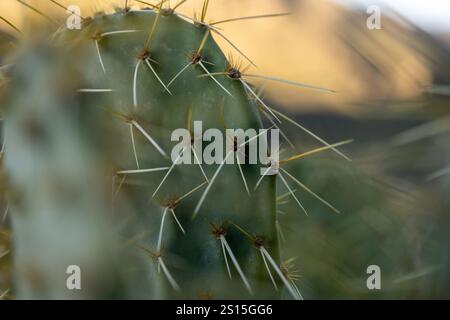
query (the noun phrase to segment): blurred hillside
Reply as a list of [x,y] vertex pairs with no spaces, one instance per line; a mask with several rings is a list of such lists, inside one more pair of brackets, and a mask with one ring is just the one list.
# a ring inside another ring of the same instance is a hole
[[[404,19],[394,19],[388,13],[382,12],[382,30],[369,30],[366,26],[366,12],[352,10],[327,0],[211,0],[208,16],[211,21],[243,16],[285,12],[293,12],[290,16],[266,19],[239,21],[220,25],[225,35],[255,62],[258,67],[251,69],[251,73],[274,76],[337,90],[338,94],[330,94],[296,88],[272,82],[266,84],[266,98],[272,100],[274,104],[288,108],[292,111],[308,111],[333,110],[350,114],[372,112],[379,113],[379,109],[370,107],[370,103],[398,100],[409,100],[417,98],[434,83],[449,83],[449,50],[443,43],[447,35],[431,36]],[[28,23],[41,17],[14,0],[1,0],[0,5],[1,14],[23,28]],[[107,7],[111,9],[116,5],[123,7],[125,1],[60,0],[63,5],[80,4],[83,15],[87,16],[99,9]],[[59,17],[58,21],[64,21],[64,10],[47,0],[27,0],[50,16]],[[202,0],[191,0],[180,7],[180,11],[190,15],[201,10]],[[245,62],[235,50],[220,37],[215,36],[226,51]],[[409,108],[421,108],[416,104],[410,104]],[[130,1],[132,5],[143,6],[135,1]],[[1,28],[9,28],[6,24],[0,23]]]

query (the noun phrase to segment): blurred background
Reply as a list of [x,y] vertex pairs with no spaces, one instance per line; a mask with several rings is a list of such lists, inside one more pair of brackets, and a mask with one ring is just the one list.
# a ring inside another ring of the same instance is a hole
[[[386,0],[380,1],[345,0],[212,0],[208,15],[210,22],[243,16],[288,12],[293,14],[284,17],[238,21],[221,25],[223,34],[236,46],[253,60],[257,67],[250,67],[249,73],[272,76],[333,89],[335,94],[302,89],[274,82],[251,82],[262,89],[267,103],[286,112],[304,126],[331,143],[351,138],[356,141],[346,149],[352,161],[348,162],[331,153],[324,153],[291,165],[288,171],[342,211],[338,216],[313,198],[298,191],[298,195],[311,215],[305,216],[288,197],[280,199],[280,228],[284,239],[281,244],[295,260],[301,277],[299,285],[306,298],[364,299],[379,298],[416,299],[450,298],[450,142],[450,2],[437,0]],[[10,250],[7,208],[5,204],[0,216],[0,295],[11,286]],[[30,28],[33,22],[43,18],[15,0],[0,0],[0,14],[21,28]],[[76,4],[80,6],[82,15],[87,16],[101,9],[114,10],[115,6],[123,7],[125,1],[59,0],[65,6]],[[14,49],[15,30],[0,20],[1,40],[0,65],[7,63],[7,52]],[[285,129],[300,152],[317,146],[316,141],[294,126]],[[66,16],[64,10],[47,0],[26,1],[63,24]],[[367,290],[367,266],[380,265],[382,278],[382,290]],[[367,26],[369,5],[378,5],[381,11],[381,29],[370,30]],[[203,0],[191,0],[180,7],[180,11],[191,16],[201,10]],[[225,52],[237,58],[240,54],[221,37],[215,37]],[[143,7],[137,1],[129,1],[132,6]]]

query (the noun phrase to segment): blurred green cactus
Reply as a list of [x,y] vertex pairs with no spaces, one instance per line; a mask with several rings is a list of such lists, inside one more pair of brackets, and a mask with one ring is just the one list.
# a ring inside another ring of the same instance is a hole
[[[0,299],[5,299],[10,297],[11,277],[12,273],[11,262],[11,231],[8,217],[9,209],[6,198],[7,190],[6,176],[4,170],[4,139],[3,130],[0,135],[1,139],[0,160]],[[0,30],[0,93],[7,91],[8,79],[5,75],[6,71],[10,66],[8,62],[8,58],[14,50],[15,46],[16,38],[9,33]],[[3,128],[4,109],[2,104],[0,107],[0,126]]]

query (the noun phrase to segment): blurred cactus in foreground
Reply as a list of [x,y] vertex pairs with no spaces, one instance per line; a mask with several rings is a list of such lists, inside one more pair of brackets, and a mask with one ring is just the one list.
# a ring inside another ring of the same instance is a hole
[[[11,261],[11,231],[8,216],[9,218],[9,208],[6,197],[7,189],[6,177],[4,169],[4,135],[3,130],[0,135],[2,139],[0,155],[0,299],[5,299],[10,297],[10,292],[12,272]],[[5,91],[9,80],[5,77],[3,72],[9,67],[7,57],[11,54],[15,47],[16,38],[10,34],[0,30],[0,94]],[[0,126],[3,126],[4,109],[0,107],[0,115],[1,121]]]

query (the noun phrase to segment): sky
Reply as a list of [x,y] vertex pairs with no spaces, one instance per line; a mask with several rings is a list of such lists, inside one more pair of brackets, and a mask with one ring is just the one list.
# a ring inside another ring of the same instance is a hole
[[382,13],[382,7],[389,7],[394,9],[419,26],[429,31],[438,32],[450,32],[450,0],[334,0],[337,2],[347,5],[358,5],[363,6],[376,5],[380,5]]

